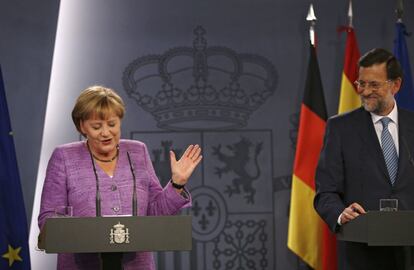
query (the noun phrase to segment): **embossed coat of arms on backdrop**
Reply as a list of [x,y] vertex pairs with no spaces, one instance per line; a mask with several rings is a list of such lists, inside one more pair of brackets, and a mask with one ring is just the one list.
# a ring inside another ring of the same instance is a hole
[[194,206],[185,213],[193,215],[193,249],[190,255],[178,253],[158,253],[157,260],[159,269],[272,269],[274,264],[274,216],[272,179],[273,175],[273,145],[271,129],[246,129],[249,116],[263,104],[276,90],[277,80],[276,70],[271,62],[260,55],[236,52],[229,48],[221,46],[207,46],[204,27],[198,26],[194,31],[193,47],[176,47],[158,55],[146,55],[133,60],[126,68],[123,75],[123,84],[126,92],[139,106],[152,115],[161,131],[132,131],[130,138],[144,141],[149,147],[155,170],[163,186],[170,180],[170,172],[168,150],[173,149],[179,156],[188,143],[199,143],[203,149],[203,161],[192,177],[189,186]]

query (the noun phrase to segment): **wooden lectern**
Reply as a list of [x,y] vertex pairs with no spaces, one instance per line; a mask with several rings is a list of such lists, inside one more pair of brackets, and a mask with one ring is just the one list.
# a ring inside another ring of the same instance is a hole
[[47,219],[38,239],[38,247],[48,253],[101,253],[102,263],[102,269],[121,270],[122,266],[121,260],[123,252],[149,251],[187,251],[192,249],[192,231],[191,216],[120,216],[116,217],[67,217],[51,218]]

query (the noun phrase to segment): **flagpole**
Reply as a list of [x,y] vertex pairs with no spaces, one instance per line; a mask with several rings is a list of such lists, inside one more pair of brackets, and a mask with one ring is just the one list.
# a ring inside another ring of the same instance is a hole
[[397,15],[397,21],[398,23],[402,23],[403,13],[404,12],[403,5],[403,0],[397,0],[397,6],[395,11]]
[[316,18],[313,7],[313,5],[311,2],[308,13],[306,20],[310,22],[310,27],[309,31],[311,44],[315,47],[317,47],[316,46],[315,27],[317,18]]
[[300,113],[297,142],[293,170],[288,231],[288,247],[291,250],[312,269],[323,270],[337,270],[336,241],[334,234],[330,233],[327,224],[324,223],[313,207],[313,200],[316,194],[315,185],[315,172],[319,158],[319,154],[323,146],[323,140],[327,117],[326,105],[323,90],[319,67],[315,47],[317,42],[315,31],[316,17],[314,13],[313,6],[311,5],[306,20],[310,22],[310,27],[309,32],[310,36],[309,53],[309,60],[304,93]]

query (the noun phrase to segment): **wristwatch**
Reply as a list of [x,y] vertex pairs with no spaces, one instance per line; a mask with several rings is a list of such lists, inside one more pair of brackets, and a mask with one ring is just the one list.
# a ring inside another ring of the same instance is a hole
[[177,189],[182,189],[186,186],[184,185],[186,184],[182,185],[174,183],[172,179],[170,180],[172,181],[170,181],[173,187]]

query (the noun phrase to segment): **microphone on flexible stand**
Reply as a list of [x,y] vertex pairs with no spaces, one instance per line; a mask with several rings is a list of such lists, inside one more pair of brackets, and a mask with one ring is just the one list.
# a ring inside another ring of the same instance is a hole
[[127,155],[131,172],[133,177],[133,193],[132,204],[132,208],[133,216],[137,216],[137,200],[136,183],[136,179],[133,165],[132,164],[130,157],[129,152],[127,152]]
[[87,144],[88,145],[88,149],[90,154],[91,160],[93,167],[93,169],[96,181],[96,217],[101,217],[101,199],[99,185],[99,181],[98,176],[96,170],[95,163],[91,152],[89,148],[89,145]]

